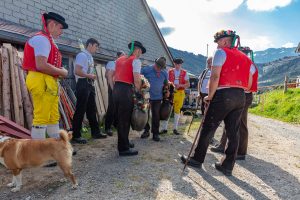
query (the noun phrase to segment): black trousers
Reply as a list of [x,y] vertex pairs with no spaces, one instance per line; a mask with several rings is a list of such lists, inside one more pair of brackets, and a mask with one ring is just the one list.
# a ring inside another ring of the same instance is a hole
[[193,158],[198,161],[203,163],[206,155],[209,144],[209,141],[211,137],[215,132],[222,120],[224,120],[225,126],[226,131],[228,139],[228,145],[225,151],[225,157],[222,161],[222,166],[227,169],[232,170],[234,165],[239,141],[239,136],[238,132],[240,124],[241,119],[241,115],[244,107],[245,101],[245,94],[243,89],[237,88],[227,88],[225,89],[217,90],[212,100],[208,109],[207,114],[203,123],[203,126],[200,131],[200,137]]
[[[152,135],[157,135],[159,134],[160,118],[160,109],[162,101],[160,100],[150,100],[150,104],[152,116],[151,125],[151,132],[154,134]],[[148,121],[145,127],[145,131],[148,131],[149,133],[150,127],[149,122],[149,118],[148,117]]]
[[[240,155],[245,155],[247,154],[248,140],[248,131],[247,122],[248,114],[248,110],[252,103],[253,99],[253,94],[251,93],[245,93],[246,99],[245,106],[243,110],[241,118],[241,122],[239,130],[240,137],[239,141],[239,145],[237,154]],[[224,148],[224,150],[227,142],[226,129],[224,128],[221,140],[220,142],[220,146]]]
[[100,132],[99,124],[96,117],[96,111],[95,94],[95,90],[94,86],[90,84],[86,78],[79,78],[76,84],[76,96],[77,100],[76,104],[76,108],[75,112],[73,116],[73,120],[72,124],[73,130],[73,138],[77,138],[81,137],[81,133],[82,123],[84,116],[85,112],[88,119],[91,130],[91,134],[94,135],[99,134]]
[[105,130],[107,130],[111,129],[111,127],[115,120],[113,119],[115,118],[114,111],[113,94],[112,90],[108,84],[108,107],[105,119]]
[[133,91],[132,86],[133,85],[120,82],[116,82],[113,91],[113,100],[115,109],[115,113],[118,123],[117,127],[118,137],[118,150],[121,151],[125,151],[129,149],[129,141],[128,137],[130,129],[131,121],[131,117],[133,110],[134,105],[133,100]]

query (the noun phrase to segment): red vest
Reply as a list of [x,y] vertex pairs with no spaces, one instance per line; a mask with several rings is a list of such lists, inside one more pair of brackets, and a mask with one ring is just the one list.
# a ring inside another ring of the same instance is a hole
[[[182,69],[180,70],[179,79],[179,84],[186,84],[185,75],[186,77],[186,71]],[[169,72],[169,81],[173,83],[174,83],[175,79],[175,69],[170,69]],[[184,90],[184,87],[180,87],[180,88],[177,89],[179,90]]]
[[133,68],[132,64],[134,59],[136,59],[135,55],[131,55],[130,57],[124,56],[121,57],[116,60],[115,74],[114,79],[115,77],[115,82],[122,82],[130,84],[132,84],[134,83],[133,72]]
[[[62,60],[62,56],[56,45],[54,43],[50,36],[43,32],[39,32],[34,36],[41,35],[45,36],[49,40],[51,47],[50,53],[48,57],[48,63],[53,65],[59,68],[61,68]],[[38,71],[38,69],[36,67],[36,62],[34,52],[34,48],[30,46],[28,40],[25,45],[24,51],[23,68],[24,70],[31,71]]]
[[222,48],[226,53],[226,60],[222,67],[219,82],[218,87],[225,87],[240,88],[247,89],[248,85],[250,69],[252,62],[245,54],[241,52],[236,48]]
[[258,70],[257,66],[253,63],[254,67],[255,65],[256,70],[254,74],[252,76],[252,85],[249,91],[253,92],[257,92],[258,82]]

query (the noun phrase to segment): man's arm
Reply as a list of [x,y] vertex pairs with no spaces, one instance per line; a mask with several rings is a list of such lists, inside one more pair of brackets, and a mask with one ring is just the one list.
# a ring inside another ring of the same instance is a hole
[[109,85],[112,90],[114,86],[113,76],[114,78],[114,71],[112,70],[107,70],[106,72],[106,76],[108,84]]
[[87,74],[82,70],[82,66],[77,64],[75,66],[75,75],[82,77],[83,77],[95,80],[96,79],[96,75],[92,74]]
[[213,97],[218,87],[220,77],[221,69],[223,68],[219,67],[212,67],[211,74],[209,82],[208,95],[206,99],[207,100],[212,100]]
[[139,91],[141,87],[141,78],[140,73],[134,72],[133,74],[134,80],[134,84],[135,88]]
[[46,62],[48,61],[47,57],[41,56],[37,56],[35,57],[36,61],[36,66],[39,71],[43,73],[48,74],[53,76],[57,76],[58,75],[62,77],[66,77],[68,75],[68,71],[66,69],[62,68],[58,68]]

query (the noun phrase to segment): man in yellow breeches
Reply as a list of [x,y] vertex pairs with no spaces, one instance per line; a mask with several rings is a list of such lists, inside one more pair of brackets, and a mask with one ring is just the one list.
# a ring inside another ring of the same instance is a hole
[[31,134],[32,139],[42,139],[46,138],[46,130],[49,137],[55,138],[59,138],[59,111],[58,107],[59,99],[59,95],[57,77],[67,77],[68,71],[61,67],[62,61],[62,56],[53,39],[57,39],[62,34],[63,30],[68,28],[64,18],[58,14],[51,12],[42,15],[43,30],[37,33],[26,42],[24,50],[24,54],[23,67],[28,73],[26,80],[27,87],[32,96],[34,112]]
[[[177,129],[180,116],[180,111],[183,105],[184,100],[185,96],[185,89],[189,87],[190,86],[189,79],[187,72],[185,70],[181,69],[181,67],[183,63],[183,59],[179,58],[175,58],[173,61],[174,65],[174,69],[169,70],[168,76],[169,74],[169,81],[173,83],[175,86],[175,90],[173,103],[174,113],[174,124],[173,133],[177,135],[179,135],[179,133]],[[162,123],[162,132],[160,133],[166,133],[167,131],[168,124],[168,120],[167,120]]]

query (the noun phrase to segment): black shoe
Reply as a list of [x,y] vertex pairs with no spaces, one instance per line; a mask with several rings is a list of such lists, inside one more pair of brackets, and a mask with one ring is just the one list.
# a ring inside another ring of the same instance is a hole
[[153,134],[153,140],[157,142],[160,141],[160,138],[158,134]]
[[129,142],[129,148],[134,148],[135,145],[133,144],[135,143]]
[[148,131],[144,131],[142,135],[141,136],[142,139],[147,138],[151,135],[150,134]]
[[138,151],[137,150],[129,149],[125,151],[119,151],[119,156],[131,156],[138,155]]
[[[199,163],[201,162],[194,160],[196,159],[190,158],[187,163],[188,166],[190,166],[198,168],[202,168],[202,163]],[[182,155],[181,158],[182,163],[185,164],[187,160],[187,156]]]
[[108,136],[113,136],[113,131],[110,129],[109,129],[105,131]]
[[77,151],[75,150],[73,150],[72,155],[72,156],[77,155]]
[[47,164],[42,167],[53,167],[57,166],[57,162],[53,161],[51,162],[50,162]]
[[102,139],[107,138],[107,135],[103,133],[100,133],[92,135],[92,138],[95,139]]
[[162,130],[162,131],[158,133],[160,134],[167,134],[168,131],[166,130]]
[[77,138],[72,138],[72,140],[70,140],[74,143],[85,144],[87,143],[87,140],[81,137]]
[[225,151],[223,147],[219,146],[215,146],[217,147],[212,147],[209,149],[213,152],[220,153],[224,153],[224,151]]
[[180,133],[175,129],[174,128],[173,133],[176,135],[180,135]]
[[216,162],[215,164],[215,168],[219,171],[223,173],[224,175],[228,176],[232,176],[232,170],[231,170],[224,168],[220,162]]
[[236,160],[245,160],[246,156],[244,155],[237,155],[236,158]]

